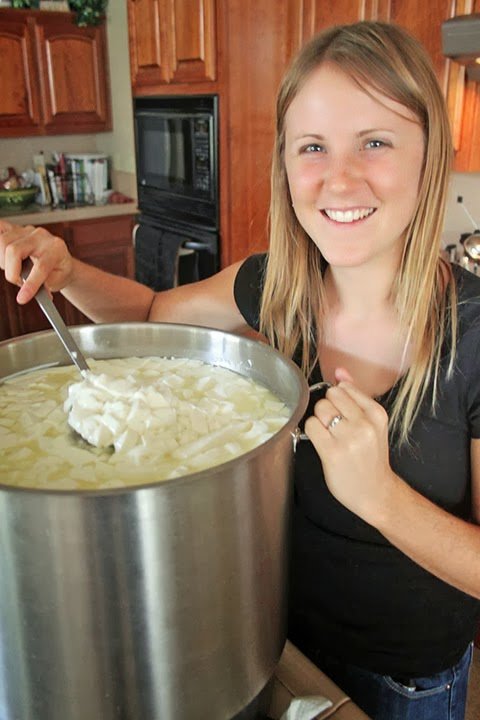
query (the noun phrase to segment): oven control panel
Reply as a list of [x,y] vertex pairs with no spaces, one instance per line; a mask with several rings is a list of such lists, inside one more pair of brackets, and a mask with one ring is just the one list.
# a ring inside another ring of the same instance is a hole
[[209,116],[200,116],[195,118],[194,123],[193,151],[194,171],[194,188],[202,192],[209,193],[211,189],[212,166],[211,161],[211,133],[210,124],[213,119]]

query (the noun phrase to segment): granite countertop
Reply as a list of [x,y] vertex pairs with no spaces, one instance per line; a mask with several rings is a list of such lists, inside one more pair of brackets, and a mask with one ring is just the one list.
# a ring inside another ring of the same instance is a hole
[[0,212],[0,218],[19,225],[38,225],[70,221],[85,220],[109,216],[137,214],[138,210],[137,202],[84,206],[65,209],[53,209],[50,207],[43,207],[39,205],[32,205],[23,210],[17,211],[3,208]]

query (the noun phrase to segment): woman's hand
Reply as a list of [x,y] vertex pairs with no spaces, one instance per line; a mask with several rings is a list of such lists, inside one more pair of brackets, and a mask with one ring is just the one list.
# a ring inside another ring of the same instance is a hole
[[[60,238],[53,235],[43,228],[36,228],[32,226],[19,226],[0,220],[0,266],[5,272],[5,279],[21,287],[16,300],[23,305],[33,298],[39,288],[43,284],[51,291],[58,291],[68,284],[72,271],[72,258],[64,241]],[[22,282],[20,275],[22,263],[28,256],[32,259],[33,267],[26,282]]]
[[340,368],[336,373],[337,384],[327,391],[325,398],[316,403],[313,416],[306,421],[305,430],[321,459],[327,486],[339,502],[371,524],[375,526],[381,516],[383,503],[388,503],[389,491],[394,483],[401,480],[392,472],[389,461],[388,434],[388,416],[384,409],[374,400],[356,388],[347,372]]
[[[378,530],[390,542],[419,565],[445,582],[474,597],[480,598],[480,529],[477,525],[454,516],[416,491],[392,471],[389,461],[387,414],[379,404],[356,388],[347,372],[339,369],[335,373],[338,384],[327,391],[326,397],[315,405],[314,415],[305,422],[305,429],[322,461],[326,482],[333,495],[346,507]],[[480,478],[480,440],[474,439],[472,443],[472,468],[473,498]],[[479,503],[473,504],[474,518],[479,519]],[[332,418],[340,415],[342,419],[331,425]]]

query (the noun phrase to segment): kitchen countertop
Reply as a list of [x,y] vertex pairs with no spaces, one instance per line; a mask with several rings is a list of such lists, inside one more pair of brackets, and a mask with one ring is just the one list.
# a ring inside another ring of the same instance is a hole
[[14,211],[4,208],[0,213],[0,218],[19,225],[38,225],[62,222],[66,222],[99,218],[110,216],[136,214],[139,210],[136,202],[129,203],[114,203],[102,205],[93,205],[63,209],[53,209],[50,207],[34,206],[30,206],[24,210],[18,211]]
[[369,720],[368,716],[354,704],[352,700],[317,667],[309,660],[293,645],[287,641],[274,676],[272,695],[268,715],[273,720],[278,720],[288,707],[294,697],[321,696],[332,700],[332,706],[322,712],[317,716],[318,720]]

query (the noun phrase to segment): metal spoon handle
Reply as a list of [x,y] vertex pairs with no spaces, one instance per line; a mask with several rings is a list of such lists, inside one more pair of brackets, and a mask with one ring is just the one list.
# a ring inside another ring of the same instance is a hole
[[[82,353],[68,329],[44,286],[41,286],[35,295],[35,299],[46,316],[66,349],[73,362],[81,372],[90,369]],[[31,261],[27,258],[22,265],[21,276],[25,282],[33,266]]]

